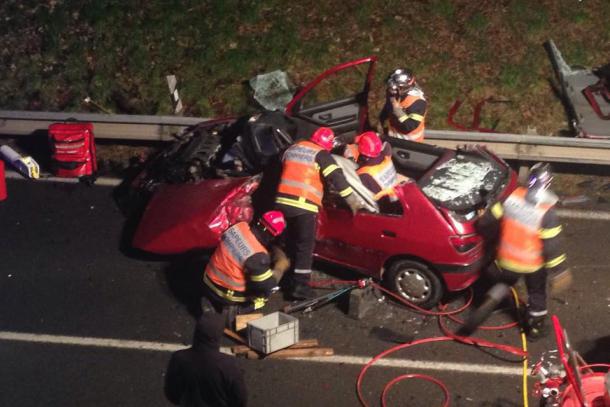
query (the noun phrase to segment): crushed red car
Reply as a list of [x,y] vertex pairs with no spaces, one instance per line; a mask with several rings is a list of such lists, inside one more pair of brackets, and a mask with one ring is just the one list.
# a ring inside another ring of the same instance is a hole
[[[370,207],[353,216],[336,194],[328,193],[319,217],[314,256],[318,259],[337,264],[383,281],[390,289],[422,307],[434,307],[446,292],[463,290],[475,282],[487,260],[484,240],[476,231],[475,224],[481,211],[497,200],[504,199],[516,185],[516,175],[505,162],[480,145],[454,150],[392,138],[393,160],[402,182],[396,188],[398,202],[375,202],[370,192],[360,183],[352,161],[335,155],[351,185]],[[272,205],[279,174],[281,153],[295,140],[308,137],[315,128],[324,125],[334,129],[341,144],[351,142],[354,136],[369,129],[367,101],[375,60],[371,57],[340,65],[325,72],[297,93],[284,112],[268,112],[248,117],[205,122],[184,133],[179,140],[154,159],[136,179],[134,187],[148,190],[152,194],[135,234],[132,244],[138,249],[158,254],[177,254],[214,247],[226,225],[226,213],[254,207],[255,212],[262,212]],[[326,90],[335,88],[343,92],[337,99],[325,100]],[[349,86],[335,86],[349,70]],[[354,86],[354,72],[361,75],[358,86]],[[340,154],[342,145],[338,145],[335,152]]]

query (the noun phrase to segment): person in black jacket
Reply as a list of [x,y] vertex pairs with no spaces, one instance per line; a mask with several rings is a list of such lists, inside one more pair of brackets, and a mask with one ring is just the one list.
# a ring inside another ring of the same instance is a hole
[[175,352],[170,359],[165,378],[165,395],[170,402],[176,405],[194,407],[241,407],[247,405],[247,393],[243,373],[239,368],[235,358],[220,352],[220,340],[224,326],[224,320],[221,315],[213,312],[205,312],[197,322],[195,329],[192,347]]

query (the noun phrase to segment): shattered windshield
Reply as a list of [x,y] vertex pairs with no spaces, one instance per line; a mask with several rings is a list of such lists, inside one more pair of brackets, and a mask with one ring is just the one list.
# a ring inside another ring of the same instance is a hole
[[485,203],[485,198],[496,190],[504,177],[504,173],[491,162],[479,157],[458,155],[439,166],[421,189],[427,197],[449,209],[456,210],[463,210],[472,208]]

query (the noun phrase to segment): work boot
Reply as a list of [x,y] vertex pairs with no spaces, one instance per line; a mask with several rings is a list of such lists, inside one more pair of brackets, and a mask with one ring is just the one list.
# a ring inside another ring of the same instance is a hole
[[311,288],[308,284],[310,280],[310,274],[294,274],[292,277],[290,286],[287,294],[291,299],[298,300],[304,300],[313,299],[317,297],[315,290]]
[[299,300],[306,300],[313,299],[317,297],[316,291],[309,286],[310,285],[299,283],[295,283],[292,287],[289,293],[292,299]]
[[548,332],[548,328],[546,325],[546,315],[533,317],[533,316],[528,315],[526,321],[526,336],[530,342],[534,342],[538,340],[547,336]]

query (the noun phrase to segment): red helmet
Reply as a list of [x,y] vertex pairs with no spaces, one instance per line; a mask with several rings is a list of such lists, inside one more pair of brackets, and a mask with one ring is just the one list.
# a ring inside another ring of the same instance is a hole
[[367,157],[377,157],[381,153],[382,149],[382,143],[380,139],[376,133],[372,131],[367,132],[363,133],[358,137],[358,149],[360,154]]
[[328,151],[332,150],[335,136],[333,130],[327,127],[320,127],[313,133],[310,139],[311,141],[327,150]]
[[282,212],[275,210],[264,213],[261,217],[260,220],[261,225],[274,237],[279,235],[285,230],[286,224],[284,216]]

